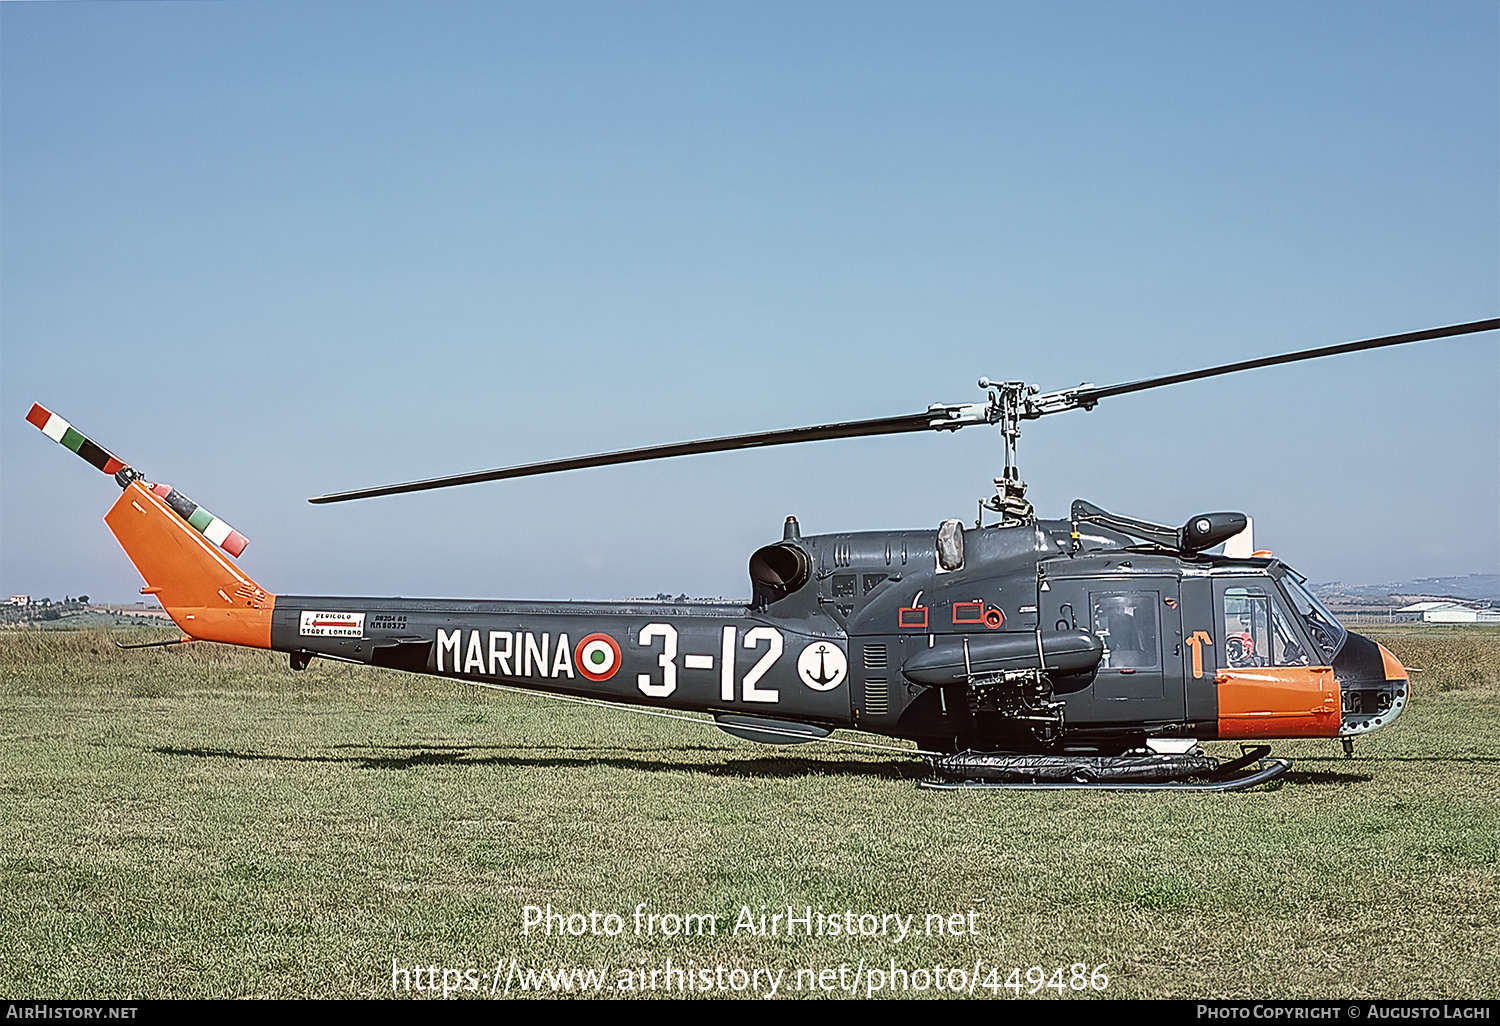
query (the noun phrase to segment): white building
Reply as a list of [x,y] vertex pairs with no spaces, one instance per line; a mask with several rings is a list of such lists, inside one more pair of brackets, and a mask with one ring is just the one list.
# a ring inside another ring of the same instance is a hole
[[1479,623],[1500,622],[1500,611],[1485,609],[1478,609],[1453,601],[1427,601],[1412,604],[1395,611],[1401,619],[1417,620],[1432,623]]

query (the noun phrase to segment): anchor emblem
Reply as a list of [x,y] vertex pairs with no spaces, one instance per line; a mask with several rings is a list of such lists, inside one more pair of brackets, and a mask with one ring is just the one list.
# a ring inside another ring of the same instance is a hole
[[800,678],[810,688],[816,691],[831,691],[840,685],[847,675],[847,658],[839,647],[829,642],[819,641],[807,645],[800,654],[797,665]]

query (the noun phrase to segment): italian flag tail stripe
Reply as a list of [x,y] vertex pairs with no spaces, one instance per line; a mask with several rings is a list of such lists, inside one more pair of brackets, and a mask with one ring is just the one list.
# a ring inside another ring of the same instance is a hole
[[25,418],[50,438],[76,453],[98,469],[112,476],[125,468],[126,464],[76,430],[67,421],[35,403]]

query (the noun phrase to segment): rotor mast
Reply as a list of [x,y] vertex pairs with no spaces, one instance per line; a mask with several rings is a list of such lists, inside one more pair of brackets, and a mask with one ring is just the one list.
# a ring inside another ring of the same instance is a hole
[[992,382],[986,376],[978,380],[979,387],[989,389],[987,408],[990,422],[997,423],[1004,448],[1004,468],[1001,476],[994,479],[996,494],[988,500],[982,500],[982,506],[1001,514],[1003,524],[1023,523],[1034,518],[1034,507],[1025,497],[1027,486],[1020,476],[1017,455],[1021,420],[1027,418],[1032,396],[1040,392],[1037,386],[1018,381]]

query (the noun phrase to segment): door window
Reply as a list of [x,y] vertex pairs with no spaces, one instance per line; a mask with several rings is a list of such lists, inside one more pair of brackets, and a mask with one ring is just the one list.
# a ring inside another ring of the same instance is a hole
[[1104,642],[1105,652],[1101,669],[1132,669],[1155,668],[1160,665],[1159,622],[1157,607],[1159,597],[1156,591],[1123,591],[1092,594],[1093,630]]

